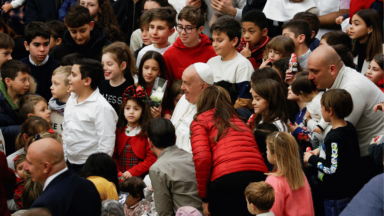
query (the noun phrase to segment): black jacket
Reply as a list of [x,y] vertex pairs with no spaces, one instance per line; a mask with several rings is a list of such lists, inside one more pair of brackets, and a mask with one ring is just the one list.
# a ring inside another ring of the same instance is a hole
[[131,34],[137,29],[139,28],[139,19],[142,13],[143,7],[143,0],[140,0],[135,3],[131,0],[117,0],[112,6],[114,13],[121,28],[121,30],[125,35],[124,42],[129,45],[130,43]]
[[26,25],[33,21],[37,21],[48,22],[46,21],[54,20],[58,18],[58,13],[56,5],[55,0],[26,0],[26,13],[25,18],[26,16],[26,21],[25,25]]
[[81,46],[76,44],[72,37],[71,38],[70,31],[66,30],[63,37],[63,42],[57,46],[50,52],[50,56],[59,61],[65,56],[69,54],[75,53],[79,53],[83,55],[87,58],[95,59],[96,60],[101,61],[103,47],[112,43],[106,37],[106,32],[104,28],[99,24],[96,21],[94,27],[91,33],[91,37],[90,41],[86,44]]
[[53,216],[68,216],[101,215],[101,198],[94,184],[89,180],[79,177],[68,170],[59,175],[51,181],[43,192],[32,205],[31,208],[35,208],[44,207],[49,209]]

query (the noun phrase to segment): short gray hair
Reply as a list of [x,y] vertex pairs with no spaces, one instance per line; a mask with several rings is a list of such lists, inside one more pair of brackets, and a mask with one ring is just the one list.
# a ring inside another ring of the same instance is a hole
[[102,210],[101,216],[125,216],[124,211],[123,205],[118,202],[118,201],[110,199],[107,199],[102,202]]

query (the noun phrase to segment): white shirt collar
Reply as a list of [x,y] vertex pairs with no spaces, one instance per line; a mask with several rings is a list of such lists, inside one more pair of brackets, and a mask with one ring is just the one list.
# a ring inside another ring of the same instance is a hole
[[38,65],[31,59],[31,55],[29,55],[29,60],[32,65],[37,66],[42,66],[46,64],[49,59],[49,55],[47,55],[43,62]]
[[80,103],[77,103],[77,102],[79,95],[75,94],[76,93],[71,93],[71,97],[74,102],[75,105],[77,105],[85,103],[88,101],[96,101],[99,93],[99,89],[97,87],[94,91],[87,99]]
[[256,215],[257,216],[275,216],[273,212],[271,211],[269,212]]
[[58,176],[64,172],[68,170],[68,169],[66,166],[65,168],[48,177],[46,180],[44,184],[43,190],[43,192],[52,180],[53,180]]

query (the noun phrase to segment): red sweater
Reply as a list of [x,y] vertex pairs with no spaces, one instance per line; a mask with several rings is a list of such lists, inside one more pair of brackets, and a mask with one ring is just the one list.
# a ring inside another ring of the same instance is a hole
[[[115,161],[119,170],[122,172],[128,171],[133,176],[140,176],[149,171],[149,168],[156,162],[156,158],[150,148],[149,144],[147,140],[148,136],[142,136],[138,135],[134,136],[126,136],[124,129],[118,129],[116,132],[116,140],[115,149],[113,154],[113,158]],[[133,167],[131,169],[127,170],[123,167],[119,167],[119,160],[123,160],[124,154],[121,153],[128,141],[132,148],[134,154],[139,158],[143,160]]]
[[200,37],[201,41],[194,47],[191,48],[184,46],[179,36],[173,44],[163,55],[168,70],[168,74],[166,74],[166,78],[172,82],[176,80],[181,80],[182,74],[185,69],[189,66],[195,63],[200,62],[205,63],[211,58],[217,56],[211,44],[211,40],[205,34],[201,34]]
[[229,128],[228,133],[216,143],[213,141],[218,131],[214,124],[213,117],[215,109],[212,109],[201,114],[197,117],[198,121],[193,121],[191,125],[191,142],[196,172],[196,176],[199,196],[202,198],[207,198],[208,187],[209,183],[222,176],[236,172],[247,171],[254,171],[269,172],[259,151],[259,149],[252,132],[246,124],[236,117],[231,119],[231,123],[239,128],[242,131],[239,131]]
[[7,203],[7,199],[6,195],[8,194],[12,194],[13,195],[15,189],[16,183],[16,177],[14,172],[12,169],[8,168],[8,164],[4,153],[0,151],[0,215],[3,216],[10,216],[11,214],[8,208]]

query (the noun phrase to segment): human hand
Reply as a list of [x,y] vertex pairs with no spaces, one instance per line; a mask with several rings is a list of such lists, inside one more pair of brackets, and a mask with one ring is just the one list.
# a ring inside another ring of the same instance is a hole
[[345,30],[348,35],[351,35],[349,34],[350,32],[350,27],[352,26],[350,26],[345,29]]
[[375,113],[376,111],[377,113],[377,109],[378,110],[384,111],[384,103],[380,103],[376,105],[375,105],[373,109]]
[[157,118],[161,117],[161,110],[162,112],[161,104],[158,108],[154,107],[151,107],[151,113],[153,117],[153,118]]
[[322,130],[318,127],[317,127],[312,131],[320,134],[322,133]]
[[149,187],[148,185],[148,191],[153,192],[153,188],[151,184]]
[[211,3],[210,5],[213,9],[218,11],[225,15],[229,15],[233,17],[235,17],[237,13],[236,7],[235,9],[232,4],[232,0],[211,0],[212,5]]
[[13,7],[11,4],[6,3],[1,7],[4,12],[6,13],[10,10],[14,8]]
[[264,60],[266,59],[262,59],[263,62],[262,63],[259,67],[259,69],[266,67],[270,67],[268,64],[272,61],[270,59]]
[[252,54],[249,48],[249,44],[247,41],[246,46],[247,47],[243,48],[243,50],[239,53],[241,54],[245,57],[247,58],[251,57],[251,53]]
[[316,148],[316,149],[312,151],[312,154],[316,156],[318,156],[320,153],[320,148]]
[[123,176],[124,179],[128,179],[129,178],[133,176],[129,173],[131,172],[125,171],[122,176]]
[[335,23],[339,25],[344,21],[344,17],[342,16],[338,16],[340,17],[336,18]]
[[295,125],[293,125],[287,124],[288,130],[292,133],[300,126],[295,122]]
[[201,0],[187,0],[186,2],[186,6],[194,6],[200,8],[202,3],[201,4]]
[[203,202],[202,207],[203,207],[203,211],[206,216],[210,216],[211,215],[208,209],[209,203],[207,203]]
[[293,74],[291,68],[290,68],[286,70],[286,75],[285,82],[290,85],[292,84],[295,78],[295,75],[297,74]]
[[306,165],[307,164],[309,160],[309,158],[313,155],[312,152],[304,152],[303,161]]

